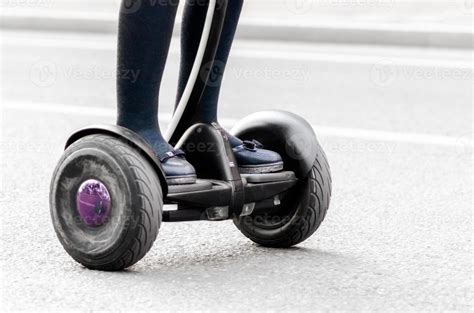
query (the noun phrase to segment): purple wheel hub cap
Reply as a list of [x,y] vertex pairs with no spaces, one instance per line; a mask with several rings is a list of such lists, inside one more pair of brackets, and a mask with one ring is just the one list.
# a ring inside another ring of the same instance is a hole
[[111,208],[111,201],[109,192],[103,183],[94,179],[90,179],[81,184],[76,196],[76,206],[82,222],[88,226],[93,227],[98,227],[104,224],[109,217]]

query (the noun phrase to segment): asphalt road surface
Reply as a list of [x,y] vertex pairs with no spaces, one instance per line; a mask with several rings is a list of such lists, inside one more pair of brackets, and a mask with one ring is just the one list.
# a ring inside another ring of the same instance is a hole
[[[89,124],[114,122],[114,39],[108,36],[26,33],[3,33],[2,54],[2,145],[0,203],[2,209],[1,244],[1,288],[3,309],[26,310],[205,310],[274,311],[287,310],[412,310],[472,310],[472,61],[470,51],[447,51],[389,48],[326,46],[264,42],[237,42],[225,81],[220,113],[227,128],[238,119],[254,111],[271,108],[287,109],[303,115],[314,127],[328,155],[333,175],[333,199],[326,219],[315,235],[293,249],[266,249],[251,243],[229,222],[201,222],[163,225],[155,245],[145,258],[126,272],[108,273],[88,270],[77,264],[65,253],[55,235],[50,221],[48,203],[49,181],[67,135],[75,129]],[[166,124],[172,107],[178,60],[177,48],[173,46],[163,86],[161,120]]]

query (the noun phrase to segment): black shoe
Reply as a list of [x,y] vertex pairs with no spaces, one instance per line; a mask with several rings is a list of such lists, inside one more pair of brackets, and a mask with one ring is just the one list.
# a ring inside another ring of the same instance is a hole
[[255,140],[250,141],[243,141],[242,145],[234,147],[233,150],[235,156],[238,164],[240,173],[245,174],[259,174],[275,172],[283,170],[283,162],[281,156],[277,153],[273,151],[263,149],[263,145],[259,142]]
[[170,185],[193,184],[196,183],[196,173],[194,167],[184,158],[185,154],[182,150],[178,149],[177,150],[173,150],[166,153],[159,157],[166,176],[167,183]]

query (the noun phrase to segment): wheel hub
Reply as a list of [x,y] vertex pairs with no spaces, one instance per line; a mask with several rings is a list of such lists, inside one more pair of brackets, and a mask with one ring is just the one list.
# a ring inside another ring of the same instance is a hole
[[104,224],[110,216],[111,202],[110,195],[105,185],[100,181],[93,178],[82,183],[78,190],[76,197],[76,207],[82,222],[88,226],[93,227],[98,227]]

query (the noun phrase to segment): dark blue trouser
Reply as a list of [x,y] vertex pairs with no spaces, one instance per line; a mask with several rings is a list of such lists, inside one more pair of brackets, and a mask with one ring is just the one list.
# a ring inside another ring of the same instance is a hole
[[[162,154],[172,149],[162,137],[158,122],[158,104],[161,81],[169,49],[177,8],[178,0],[122,0],[119,21],[118,52],[117,80],[118,124],[131,129],[142,135],[154,148],[157,154]],[[181,32],[181,60],[177,96],[179,100],[189,77],[199,44],[207,10],[207,4],[203,5],[205,1],[199,0],[186,0]],[[224,27],[216,57],[223,70],[227,61],[242,8],[243,0],[229,0]],[[216,84],[206,87],[202,98],[203,110],[201,120],[208,122],[217,121],[217,107],[221,84],[221,80]],[[122,75],[133,71],[136,75]]]

